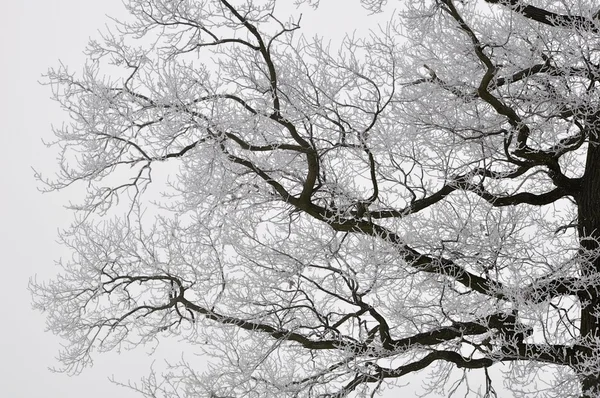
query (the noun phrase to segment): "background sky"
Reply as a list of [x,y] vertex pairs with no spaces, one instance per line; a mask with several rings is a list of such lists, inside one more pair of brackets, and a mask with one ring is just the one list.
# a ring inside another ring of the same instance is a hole
[[[38,191],[39,185],[33,178],[33,168],[42,172],[55,169],[56,151],[43,146],[42,140],[52,141],[51,124],[59,125],[68,118],[50,98],[50,88],[39,84],[45,71],[61,61],[75,71],[80,71],[86,58],[83,51],[90,37],[98,37],[98,30],[111,23],[106,15],[119,16],[125,12],[120,0],[87,1],[75,0],[20,0],[3,3],[3,20],[0,26],[0,105],[2,154],[0,158],[0,248],[2,252],[2,274],[0,296],[0,396],[10,398],[73,398],[78,397],[97,398],[111,396],[125,398],[140,397],[132,391],[114,385],[107,378],[113,375],[122,382],[134,381],[147,374],[153,360],[160,360],[161,352],[169,351],[168,344],[155,356],[149,356],[142,350],[96,356],[94,367],[75,377],[49,372],[48,367],[56,364],[55,357],[62,341],[45,331],[43,315],[31,309],[31,298],[27,288],[29,278],[47,279],[59,271],[53,261],[69,254],[56,243],[57,230],[70,224],[71,214],[62,208],[69,198],[60,193],[42,194]],[[304,14],[303,31],[310,35],[315,32],[340,36],[364,25],[365,12],[360,9],[357,1],[348,1],[341,10],[337,0],[323,0],[318,14]],[[293,0],[282,0],[290,5]]]
[[[99,356],[94,367],[76,378],[50,372],[47,367],[54,365],[61,341],[49,333],[45,333],[44,317],[31,309],[31,299],[27,287],[29,278],[37,274],[43,280],[57,272],[54,261],[67,254],[56,243],[57,229],[68,225],[71,215],[61,207],[67,198],[59,194],[40,194],[31,167],[42,170],[55,168],[55,151],[46,149],[41,140],[52,141],[51,124],[59,124],[67,118],[50,99],[50,89],[38,83],[47,69],[58,64],[59,59],[79,70],[85,59],[82,51],[89,38],[108,21],[105,14],[117,15],[123,9],[119,0],[89,1],[62,0],[58,1],[22,0],[3,3],[3,21],[0,25],[0,102],[2,154],[0,158],[0,247],[2,251],[2,286],[0,296],[0,396],[10,398],[59,397],[63,398],[116,396],[126,398],[139,396],[109,382],[108,376],[122,374],[124,368],[134,379],[145,373],[151,360],[146,355],[132,354]],[[125,381],[130,376],[123,374]]]

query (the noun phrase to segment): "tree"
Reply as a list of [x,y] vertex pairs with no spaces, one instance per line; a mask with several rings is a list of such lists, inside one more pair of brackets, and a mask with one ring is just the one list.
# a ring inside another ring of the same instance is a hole
[[[120,23],[118,32],[89,43],[87,68],[78,76],[64,67],[48,72],[55,98],[69,113],[72,123],[55,131],[61,151],[59,174],[46,182],[51,190],[84,185],[88,194],[72,206],[77,220],[61,238],[74,254],[55,281],[31,284],[36,306],[48,312],[48,328],[70,341],[60,356],[66,371],[77,372],[90,363],[92,353],[148,344],[171,335],[187,340],[193,349],[215,358],[212,367],[203,374],[186,362],[171,366],[163,379],[154,374],[136,388],[149,397],[321,397],[370,396],[416,372],[430,370],[431,390],[495,396],[489,370],[504,364],[507,379],[516,396],[600,397],[600,136],[598,85],[600,66],[597,8],[590,1],[452,0],[413,0],[399,3],[388,24],[364,38],[348,36],[337,51],[301,35],[301,18],[283,19],[274,1],[197,0],[193,1],[131,0],[125,3],[133,19]],[[166,176],[169,184],[160,200],[152,193],[153,181]],[[484,390],[469,388],[468,375],[484,375]],[[371,12],[382,11],[384,0],[362,1]],[[449,382],[457,368],[465,374],[455,383]]]

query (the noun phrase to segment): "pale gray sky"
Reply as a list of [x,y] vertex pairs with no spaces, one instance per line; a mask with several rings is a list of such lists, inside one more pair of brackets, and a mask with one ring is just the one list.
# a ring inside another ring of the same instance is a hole
[[66,0],[55,1],[23,0],[3,3],[2,12],[5,17],[0,25],[0,47],[2,51],[0,66],[0,103],[2,151],[0,158],[0,243],[2,250],[3,276],[0,294],[0,396],[10,398],[58,397],[62,398],[119,396],[124,398],[137,397],[134,393],[111,384],[107,378],[112,374],[118,375],[123,370],[136,377],[145,373],[151,360],[144,355],[99,356],[95,367],[76,378],[48,372],[60,347],[60,340],[44,331],[44,320],[41,314],[31,309],[31,299],[27,289],[28,279],[36,273],[43,279],[57,271],[52,262],[66,253],[55,243],[58,227],[67,225],[71,215],[62,208],[64,195],[41,195],[37,190],[31,167],[43,169],[54,165],[55,155],[42,144],[41,139],[51,140],[50,123],[60,124],[66,117],[50,99],[50,89],[38,84],[42,74],[51,66],[57,65],[59,59],[76,69],[80,68],[85,58],[82,52],[89,36],[94,35],[107,21],[105,14],[118,14],[122,8],[120,0],[88,1]]

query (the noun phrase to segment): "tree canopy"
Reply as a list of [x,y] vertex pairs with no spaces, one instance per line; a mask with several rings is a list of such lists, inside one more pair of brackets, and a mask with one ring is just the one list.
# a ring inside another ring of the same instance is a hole
[[[600,132],[599,112],[600,46],[598,8],[592,1],[451,0],[361,1],[367,12],[385,12],[389,22],[364,37],[348,35],[337,49],[302,35],[302,17],[281,11],[283,0],[126,0],[129,18],[88,46],[86,69],[76,74],[62,66],[47,73],[56,100],[68,111],[70,122],[54,130],[60,150],[59,173],[49,179],[39,176],[50,191],[84,186],[87,194],[70,204],[75,214],[73,225],[60,237],[73,256],[61,263],[63,272],[52,281],[31,283],[35,305],[47,313],[48,328],[69,341],[59,355],[65,371],[77,373],[90,364],[95,353],[155,343],[173,335],[189,343],[189,354],[204,354],[212,364],[203,371],[184,361],[171,365],[162,378],[154,374],[134,387],[147,397],[368,397],[404,384],[415,371],[430,378],[429,391],[495,397],[498,386],[489,370],[503,365],[505,385],[517,396],[600,398]],[[161,198],[151,190],[164,179]],[[305,0],[303,6],[318,7],[318,1]],[[471,376],[484,381],[474,387]]]

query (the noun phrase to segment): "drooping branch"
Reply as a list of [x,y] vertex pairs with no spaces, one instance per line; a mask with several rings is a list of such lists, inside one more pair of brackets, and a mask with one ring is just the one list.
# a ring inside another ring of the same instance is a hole
[[251,332],[262,332],[267,334],[276,339],[298,343],[306,348],[314,350],[348,350],[352,352],[356,355],[360,355],[368,350],[367,345],[348,339],[313,340],[299,333],[288,330],[279,329],[267,324],[249,321],[239,318],[223,315],[209,309],[202,307],[191,302],[183,297],[181,297],[177,300],[188,309],[193,311],[203,316],[207,319],[226,325],[232,325]]
[[359,373],[349,382],[336,393],[328,396],[335,398],[341,398],[346,397],[359,386],[366,383],[379,383],[385,379],[398,378],[417,371],[424,369],[430,365],[435,361],[440,360],[453,363],[460,368],[475,369],[488,367],[494,364],[494,360],[487,358],[467,358],[454,351],[442,350],[437,350],[428,354],[421,359],[395,368],[391,368],[383,367],[371,362],[367,363],[366,367],[370,369],[371,373]]

